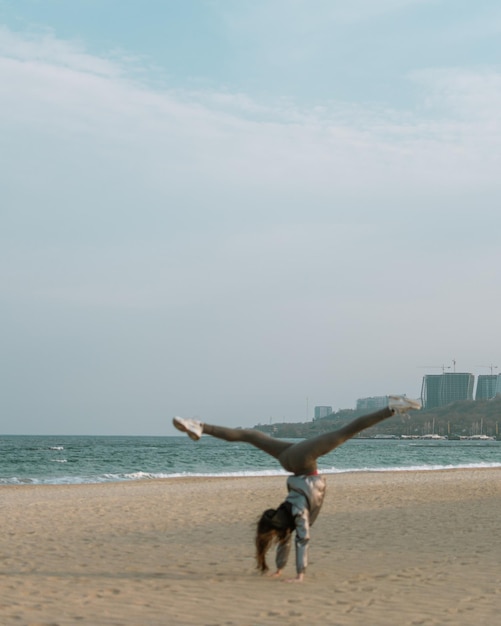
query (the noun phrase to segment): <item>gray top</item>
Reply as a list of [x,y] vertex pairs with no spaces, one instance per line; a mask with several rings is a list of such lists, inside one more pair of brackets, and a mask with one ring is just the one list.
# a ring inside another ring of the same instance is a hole
[[[286,499],[292,506],[296,534],[295,538],[296,556],[296,570],[298,574],[305,571],[308,561],[308,545],[310,537],[309,529],[316,519],[320,511],[325,496],[326,484],[324,477],[318,474],[313,475],[293,475],[288,477],[287,483],[288,495]],[[283,569],[287,562],[291,548],[292,538],[292,532],[285,543],[278,543],[276,554],[276,563],[277,569]]]

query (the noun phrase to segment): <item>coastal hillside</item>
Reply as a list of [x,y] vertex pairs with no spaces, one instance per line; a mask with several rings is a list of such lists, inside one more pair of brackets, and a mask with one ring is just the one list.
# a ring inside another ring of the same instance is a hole
[[[454,437],[467,437],[479,435],[493,436],[499,438],[501,431],[501,397],[499,396],[491,400],[483,401],[461,401],[439,408],[431,410],[412,411],[408,416],[395,416],[363,432],[361,436],[365,437],[386,436],[421,436],[433,434]],[[264,425],[259,424],[253,428],[277,437],[292,438],[310,437],[323,432],[336,429],[341,427],[353,419],[368,412],[349,409],[342,409],[323,418],[307,422],[277,422]]]

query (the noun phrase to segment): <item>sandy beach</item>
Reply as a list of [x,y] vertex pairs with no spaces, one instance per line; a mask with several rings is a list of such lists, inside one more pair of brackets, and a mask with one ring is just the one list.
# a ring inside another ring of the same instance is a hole
[[[5,625],[168,625],[172,626],[349,625],[416,625],[493,626],[498,623],[501,600],[501,470],[455,470],[435,472],[358,473],[327,476],[328,491],[324,507],[312,531],[309,569],[304,584],[286,584],[257,574],[253,559],[253,525],[260,510],[278,504],[285,495],[285,478],[263,478],[183,479],[67,486],[5,486],[0,489],[1,522],[0,577],[0,624]],[[294,576],[293,558],[286,574]]]

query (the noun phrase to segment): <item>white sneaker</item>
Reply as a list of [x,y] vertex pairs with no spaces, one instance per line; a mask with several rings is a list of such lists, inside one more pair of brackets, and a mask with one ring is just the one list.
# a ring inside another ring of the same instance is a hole
[[176,416],[173,419],[173,424],[179,431],[187,433],[189,437],[193,440],[199,440],[203,432],[203,427],[201,422],[197,420],[193,419],[184,419],[180,417]]
[[404,395],[401,396],[395,395],[388,396],[389,400],[388,407],[395,413],[405,413],[409,410],[420,410],[422,405],[420,400],[415,400],[408,398]]

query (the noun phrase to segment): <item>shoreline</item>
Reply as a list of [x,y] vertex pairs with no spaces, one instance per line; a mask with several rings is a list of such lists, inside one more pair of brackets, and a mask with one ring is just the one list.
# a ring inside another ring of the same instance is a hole
[[[78,481],[69,481],[63,478],[61,483],[54,479],[30,479],[32,482],[1,482],[1,480],[13,480],[4,478],[0,480],[0,492],[3,488],[12,487],[30,487],[59,486],[64,487],[100,485],[108,485],[138,483],[149,483],[157,481],[202,480],[251,479],[286,478],[290,473],[278,468],[276,470],[248,471],[237,473],[189,473],[166,475],[159,475],[155,473],[141,472],[145,476],[130,478],[108,478],[103,480],[93,479]],[[327,477],[332,477],[355,474],[377,474],[424,473],[463,471],[473,470],[488,471],[501,470],[501,463],[478,462],[461,464],[454,466],[437,464],[433,466],[427,465],[378,467],[373,468],[327,469],[319,467],[319,472]]]
[[[0,485],[81,484],[96,484],[184,477],[275,476],[287,475],[274,459],[264,457],[260,451],[250,446],[242,449],[237,446],[229,446],[223,441],[209,438],[194,447],[188,438],[163,438],[151,445],[141,437],[139,443],[130,437],[121,443],[111,443],[98,436],[90,441],[76,438],[76,442],[43,438],[28,442],[20,441],[12,445],[4,442],[0,462]],[[360,439],[347,441],[344,446],[319,460],[319,468],[325,475],[371,471],[375,472],[429,470],[501,467],[500,443],[495,441],[481,442],[466,442],[444,441],[430,443],[426,441],[397,441]]]
[[[327,474],[327,494],[323,508],[312,530],[309,565],[304,585],[287,585],[256,573],[253,558],[253,527],[261,510],[278,505],[285,496],[285,476],[189,477],[86,484],[3,485],[1,507],[3,533],[0,542],[0,622],[6,626],[17,624],[154,625],[191,626],[214,625],[253,626],[298,625],[381,626],[414,624],[464,626],[497,624],[501,588],[499,518],[501,507],[501,468]],[[294,575],[293,555],[284,575]]]

